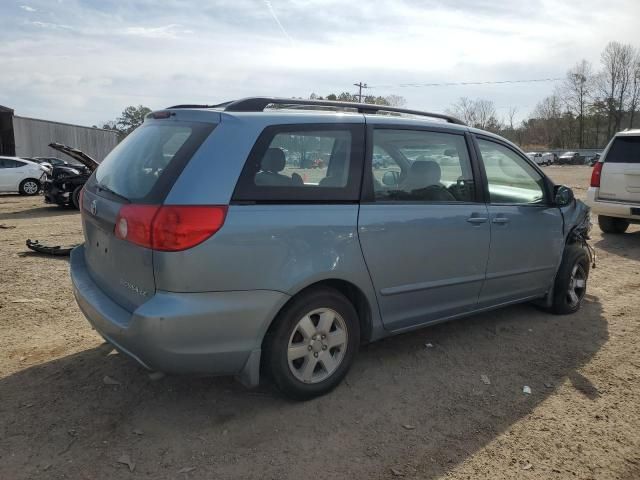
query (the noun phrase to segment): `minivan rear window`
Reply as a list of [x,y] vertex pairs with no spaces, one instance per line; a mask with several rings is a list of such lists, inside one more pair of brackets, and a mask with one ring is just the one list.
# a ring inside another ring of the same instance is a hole
[[608,163],[640,163],[640,136],[621,136],[615,138],[607,154],[605,161]]
[[143,124],[119,144],[105,159],[96,170],[95,179],[97,186],[107,190],[116,195],[132,201],[151,203],[162,201],[168,190],[189,160],[216,125],[191,122],[168,122],[164,124],[159,121]]

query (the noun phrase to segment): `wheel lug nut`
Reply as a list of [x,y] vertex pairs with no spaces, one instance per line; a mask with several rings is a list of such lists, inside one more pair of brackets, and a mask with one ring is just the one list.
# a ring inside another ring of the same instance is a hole
[[322,348],[323,350],[327,350],[327,345],[323,345]]
[[318,353],[316,353],[318,352],[314,353],[314,357],[318,358],[316,357],[318,357]]
[[322,339],[326,339],[326,335],[322,335],[321,339],[322,337]]
[[312,350],[312,346],[310,344],[308,347],[309,352],[310,351]]

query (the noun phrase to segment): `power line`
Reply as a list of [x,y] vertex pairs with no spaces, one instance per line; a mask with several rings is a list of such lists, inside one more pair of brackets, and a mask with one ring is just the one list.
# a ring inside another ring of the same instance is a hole
[[564,80],[561,76],[556,78],[544,78],[534,79],[512,80],[486,81],[449,82],[433,83],[405,83],[401,84],[373,85],[367,87],[369,88],[386,88],[399,87],[403,88],[420,87],[456,86],[482,85],[505,84],[531,83],[542,82],[548,82]]

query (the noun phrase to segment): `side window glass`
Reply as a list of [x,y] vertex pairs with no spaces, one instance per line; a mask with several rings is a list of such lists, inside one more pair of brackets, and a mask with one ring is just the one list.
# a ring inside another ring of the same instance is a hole
[[491,203],[526,204],[544,203],[544,184],[543,179],[537,171],[515,152],[504,146],[487,140],[477,139],[486,173]]
[[8,161],[4,159],[1,159],[0,157],[0,169],[8,168],[7,167],[6,162]]
[[473,202],[475,197],[473,176],[465,139],[463,135],[413,130],[375,129],[372,164],[375,198],[379,201],[398,201],[451,202]]
[[307,187],[331,187],[338,188],[345,187],[348,181],[351,153],[351,133],[347,131],[311,131],[307,132],[283,132],[275,135],[262,155],[254,179],[255,186],[278,186],[302,188]]

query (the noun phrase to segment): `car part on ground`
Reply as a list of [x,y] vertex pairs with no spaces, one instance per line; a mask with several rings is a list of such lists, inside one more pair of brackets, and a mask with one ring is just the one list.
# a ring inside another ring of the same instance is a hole
[[67,164],[61,165],[54,165],[51,172],[47,177],[44,183],[44,191],[45,203],[57,204],[63,206],[71,206],[77,209],[79,208],[79,195],[82,188],[99,163],[78,149],[57,143],[50,143],[49,147],[68,155],[80,164],[76,165]]
[[79,245],[74,245],[65,247],[58,245],[48,245],[42,244],[37,240],[33,241],[27,238],[26,243],[27,248],[36,252],[50,255],[59,256],[69,256],[71,251]]
[[[338,102],[310,102],[256,98],[210,107],[183,107],[154,112],[110,154],[86,183],[80,200],[85,244],[71,252],[71,273],[76,300],[89,321],[106,340],[147,368],[168,373],[235,375],[250,387],[258,384],[262,366],[286,395],[302,400],[328,392],[345,376],[360,343],[510,304],[543,299],[556,314],[576,311],[584,295],[589,266],[588,209],[567,187],[557,186],[516,146],[494,134],[468,127],[449,117],[425,113],[419,118],[376,114],[379,107],[339,104],[346,112],[330,113]],[[373,164],[373,151],[382,152],[391,165],[380,172]],[[323,159],[313,169],[304,159]],[[279,108],[264,110],[271,102]]]

